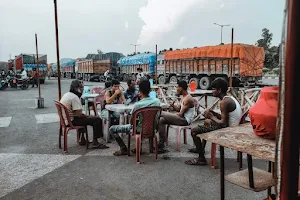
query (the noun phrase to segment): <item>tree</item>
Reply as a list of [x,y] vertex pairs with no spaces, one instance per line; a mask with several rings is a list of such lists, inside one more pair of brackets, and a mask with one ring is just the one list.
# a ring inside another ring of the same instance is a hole
[[271,44],[272,39],[273,35],[268,29],[264,28],[262,31],[262,39],[259,39],[256,44],[257,46],[262,47],[263,47],[265,51],[268,50]]
[[260,47],[264,48],[265,52],[265,56],[264,67],[270,69],[272,69],[278,67],[279,61],[279,46],[272,46],[271,48],[271,43],[273,35],[268,29],[264,28],[262,31],[262,38],[257,41],[256,45]]

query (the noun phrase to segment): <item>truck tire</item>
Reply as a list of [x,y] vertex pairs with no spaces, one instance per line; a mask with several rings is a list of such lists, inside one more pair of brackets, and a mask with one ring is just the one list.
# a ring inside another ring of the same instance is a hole
[[176,76],[171,76],[169,82],[170,83],[177,83],[178,81]]
[[202,77],[199,82],[200,89],[206,90],[210,88],[211,87],[212,79],[210,77],[204,76],[206,77]]
[[164,75],[160,75],[162,76],[159,76],[158,81],[159,84],[165,84],[166,83]]
[[195,82],[196,84],[196,88],[199,88],[199,79],[197,78],[191,78],[189,81],[189,85],[191,82]]

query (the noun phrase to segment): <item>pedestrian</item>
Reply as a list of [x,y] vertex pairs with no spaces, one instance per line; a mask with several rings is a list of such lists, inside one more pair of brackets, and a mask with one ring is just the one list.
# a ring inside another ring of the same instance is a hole
[[35,68],[33,69],[32,84],[32,88],[36,85],[38,88],[38,76],[37,69]]

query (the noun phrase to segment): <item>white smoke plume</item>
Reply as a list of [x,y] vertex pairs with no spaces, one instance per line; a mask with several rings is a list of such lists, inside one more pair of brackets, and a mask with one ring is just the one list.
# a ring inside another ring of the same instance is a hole
[[148,0],[148,4],[145,6],[140,8],[139,17],[144,21],[145,25],[143,26],[139,37],[137,43],[142,45],[153,44],[154,40],[156,42],[160,39],[166,34],[170,32],[174,29],[177,24],[179,19],[194,6],[204,1],[205,0]]

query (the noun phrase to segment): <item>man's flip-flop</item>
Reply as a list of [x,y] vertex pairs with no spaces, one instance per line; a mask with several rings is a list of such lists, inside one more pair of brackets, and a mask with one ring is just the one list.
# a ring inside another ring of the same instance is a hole
[[194,165],[203,166],[207,165],[207,161],[206,160],[200,161],[199,162],[198,158],[196,158],[189,160],[185,161],[185,164],[190,165]]
[[117,151],[112,154],[115,156],[117,156],[128,155],[127,151]]
[[103,144],[100,143],[96,145],[92,144],[92,148],[95,149],[105,149],[109,148],[109,147]]
[[191,153],[198,153],[197,149],[196,148],[192,148],[187,150]]

